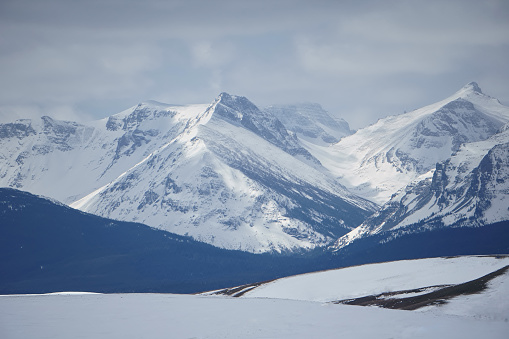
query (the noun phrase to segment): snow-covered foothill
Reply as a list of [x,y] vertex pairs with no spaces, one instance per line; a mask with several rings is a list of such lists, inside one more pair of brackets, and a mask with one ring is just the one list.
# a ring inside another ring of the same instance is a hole
[[[409,290],[423,287],[463,283],[480,277],[509,265],[509,257],[498,258],[486,256],[464,256],[466,257],[442,258],[435,258],[397,261],[356,266],[320,272],[310,273],[279,279],[259,286],[243,294],[243,298],[275,298],[324,302],[343,300],[394,291]],[[509,306],[509,297],[506,302]]]

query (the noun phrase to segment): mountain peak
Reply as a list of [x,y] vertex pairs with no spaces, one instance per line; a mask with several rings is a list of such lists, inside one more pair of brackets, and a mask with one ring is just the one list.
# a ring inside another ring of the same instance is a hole
[[225,92],[221,92],[216,100],[216,101],[226,106],[238,111],[246,110],[251,111],[258,111],[258,108],[249,100],[246,97],[242,96],[231,95]]
[[220,116],[231,122],[237,123],[241,123],[245,115],[258,115],[259,109],[250,101],[246,97],[238,96],[231,95],[225,92],[221,92],[216,99],[214,105],[213,104],[215,114]]
[[214,114],[231,123],[242,126],[258,135],[288,153],[295,156],[298,155],[315,165],[320,165],[320,162],[298,143],[298,139],[284,127],[283,123],[272,113],[266,110],[262,111],[254,104],[244,96],[236,96],[223,92],[217,98],[214,105]]
[[475,92],[482,94],[483,94],[482,90],[476,82],[470,82],[461,89],[464,90]]
[[445,100],[451,101],[456,100],[460,98],[470,101],[474,98],[484,97],[489,98],[489,96],[485,95],[482,91],[478,84],[475,82],[469,82],[450,97]]
[[226,98],[230,98],[235,97],[226,92],[221,92],[218,97],[218,99]]

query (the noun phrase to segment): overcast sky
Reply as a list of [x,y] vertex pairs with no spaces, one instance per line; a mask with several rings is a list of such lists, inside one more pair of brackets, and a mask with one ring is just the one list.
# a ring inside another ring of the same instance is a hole
[[410,1],[276,1],[222,1],[196,0],[140,1],[0,0],[0,121],[43,114],[63,119],[91,120],[106,117],[148,99],[177,104],[212,102],[221,91],[245,96],[259,106],[282,103],[318,102],[333,115],[343,117],[354,128],[360,128],[384,116],[402,113],[432,103],[450,95],[470,81],[477,81],[485,93],[509,104],[509,0]]

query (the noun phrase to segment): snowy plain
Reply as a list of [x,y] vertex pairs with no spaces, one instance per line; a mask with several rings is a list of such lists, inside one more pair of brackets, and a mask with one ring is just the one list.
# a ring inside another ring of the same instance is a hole
[[[281,279],[265,285],[256,298],[254,292],[241,298],[205,295],[139,294],[87,294],[71,293],[40,295],[13,295],[0,297],[0,337],[8,339],[13,338],[342,338],[506,338],[509,333],[509,274],[505,273],[490,282],[482,293],[452,298],[448,304],[428,307],[415,311],[406,311],[337,304],[322,301],[330,299],[332,286],[345,295],[370,293],[378,289],[400,290],[406,287],[440,283],[464,282],[508,265],[509,258],[479,257],[460,257],[462,258],[413,260],[361,266]],[[271,297],[267,296],[270,285],[282,287]],[[317,291],[317,296],[306,296],[304,292],[310,289]],[[281,294],[285,290],[293,292],[294,296]],[[359,291],[351,283],[356,280]],[[297,296],[302,300],[289,300]],[[342,276],[336,272],[349,273]]]
[[185,295],[151,294],[126,294],[88,295],[6,296],[0,298],[0,336],[5,339],[20,338],[173,338],[387,338],[507,338],[509,323],[503,322],[478,320],[465,317],[437,315],[405,311],[301,301],[273,299],[247,299]]

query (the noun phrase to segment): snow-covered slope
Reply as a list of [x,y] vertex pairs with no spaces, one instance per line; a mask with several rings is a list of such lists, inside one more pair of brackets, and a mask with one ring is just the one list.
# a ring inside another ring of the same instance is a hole
[[1,157],[3,164],[0,176],[0,185],[14,187],[60,200],[84,211],[115,219],[140,222],[180,234],[185,234],[220,247],[256,252],[289,250],[327,244],[356,226],[375,209],[375,205],[350,193],[322,168],[318,160],[311,155],[274,115],[261,111],[247,99],[223,93],[210,105],[172,106],[152,102],[144,103],[103,120],[87,125],[58,121],[45,117],[41,122],[26,120],[0,126]]
[[402,189],[396,194],[376,213],[370,217],[357,228],[339,239],[336,244],[336,248],[342,248],[356,240],[376,234],[385,234],[389,239],[405,234],[418,232],[442,227],[479,226],[493,224],[497,222],[509,220],[509,124],[503,127],[500,132],[486,140],[462,145],[458,151],[449,159],[436,165],[436,169],[427,173]]
[[329,145],[337,142],[344,137],[352,134],[348,124],[344,119],[333,119],[319,104],[313,103],[305,103],[294,105],[275,105],[267,107],[264,110],[271,113],[278,118],[289,131],[296,133],[299,138],[308,142],[319,145]]
[[307,146],[311,153],[319,159],[323,165],[340,178],[346,186],[361,195],[379,203],[387,202],[391,195],[421,175],[434,168],[436,163],[446,160],[464,143],[485,140],[499,130],[501,126],[509,121],[509,108],[502,105],[495,99],[483,94],[476,83],[469,83],[459,91],[442,101],[408,113],[387,117],[368,127],[359,130],[353,135],[343,138],[339,143],[327,148],[309,144]]
[[[440,258],[432,258],[413,260],[406,260],[364,265],[304,274],[278,279],[270,282],[248,287],[244,290],[240,290],[236,292],[245,292],[238,296],[244,298],[267,298],[330,302],[380,294],[384,292],[401,291],[433,286],[459,284],[473,280],[509,265],[509,257],[505,256],[498,257],[482,256],[462,256],[464,257]],[[509,297],[504,297],[505,304],[509,309]],[[217,291],[204,293],[215,295]]]

